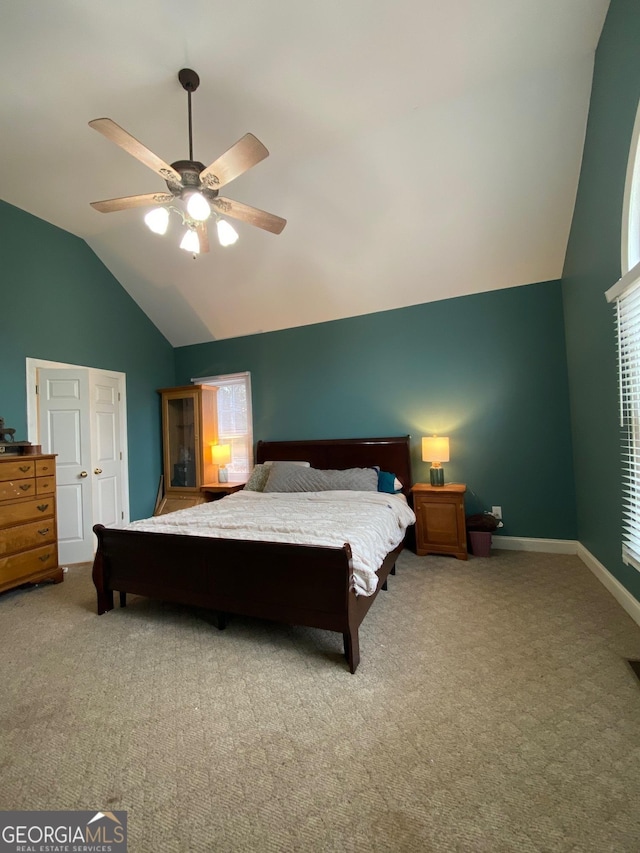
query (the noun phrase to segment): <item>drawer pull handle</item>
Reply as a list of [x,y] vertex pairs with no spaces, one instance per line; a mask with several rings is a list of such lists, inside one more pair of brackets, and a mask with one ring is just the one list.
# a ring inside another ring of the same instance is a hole
[[45,535],[49,532],[49,528],[41,528],[43,529],[39,529],[38,532],[39,534],[44,536]]
[[31,484],[21,484],[19,488],[24,491],[28,491],[31,487]]
[[30,466],[29,465],[25,465],[23,466],[19,466],[19,470],[25,473],[29,471],[30,470]]
[[44,562],[48,560],[50,556],[49,552],[45,555],[43,555],[39,556],[39,560],[42,562]]
[[38,505],[37,508],[39,511],[43,512],[48,508],[48,504],[40,504],[42,505]]

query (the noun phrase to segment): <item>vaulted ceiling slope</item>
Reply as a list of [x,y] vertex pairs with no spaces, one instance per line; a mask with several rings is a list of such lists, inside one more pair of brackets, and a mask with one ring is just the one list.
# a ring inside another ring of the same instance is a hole
[[[321,3],[247,0],[110,0],[106,2],[21,0],[0,6],[0,112],[3,119],[0,198],[83,238],[174,346],[287,328],[556,278],[561,274],[581,163],[595,51],[609,0],[325,0]],[[90,201],[167,190],[159,176],[87,126],[91,118],[110,117],[168,163],[188,158],[187,97],[176,76],[182,67],[194,68],[202,82],[193,97],[193,157],[207,165],[248,131],[267,146],[271,156],[224,188],[226,196],[282,216],[289,222],[280,236],[234,221],[241,240],[225,250],[212,238],[210,254],[194,259],[177,247],[177,234],[154,235],[143,225],[141,209],[105,214],[90,209]]]

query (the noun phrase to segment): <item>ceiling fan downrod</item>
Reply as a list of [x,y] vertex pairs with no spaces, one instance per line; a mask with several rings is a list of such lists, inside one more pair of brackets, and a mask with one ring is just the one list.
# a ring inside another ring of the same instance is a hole
[[189,160],[193,162],[192,125],[192,115],[191,94],[197,90],[200,82],[198,74],[191,69],[181,69],[178,75],[179,81],[188,94],[188,122],[189,144]]

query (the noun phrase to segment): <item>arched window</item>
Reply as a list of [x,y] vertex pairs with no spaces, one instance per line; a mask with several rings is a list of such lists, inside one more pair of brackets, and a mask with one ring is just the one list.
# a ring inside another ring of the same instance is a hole
[[640,108],[639,104],[631,142],[627,170],[622,217],[621,242],[621,255],[622,277],[606,294],[607,300],[613,303],[616,311],[616,325],[618,356],[620,423],[622,434],[623,514],[622,560],[640,571]]
[[640,105],[639,105],[634,126],[628,162],[623,209],[622,224],[622,274],[626,273],[640,263]]

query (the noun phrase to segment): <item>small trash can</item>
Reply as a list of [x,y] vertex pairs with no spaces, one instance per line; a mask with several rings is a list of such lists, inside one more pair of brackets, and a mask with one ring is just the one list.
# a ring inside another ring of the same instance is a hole
[[474,531],[470,530],[468,533],[471,552],[473,556],[482,557],[491,557],[492,532]]

